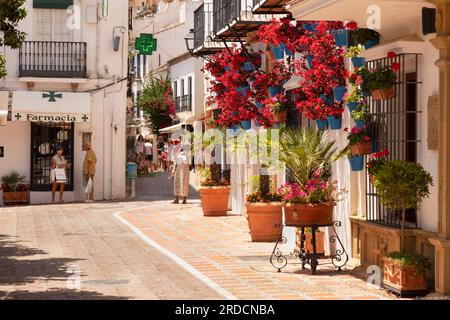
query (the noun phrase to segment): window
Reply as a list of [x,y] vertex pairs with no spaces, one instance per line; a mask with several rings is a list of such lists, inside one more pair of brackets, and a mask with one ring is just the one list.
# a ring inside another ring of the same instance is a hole
[[67,180],[66,191],[73,191],[73,173],[74,127],[74,123],[36,123],[32,122],[31,127],[31,191],[51,191],[50,179],[51,160],[55,153],[56,146],[62,146],[64,150],[64,155],[67,161],[73,165],[67,171]]
[[188,109],[191,110],[192,108],[192,78],[190,75],[188,78]]
[[66,9],[37,9],[35,8],[33,12],[34,14],[34,21],[35,25],[34,30],[34,39],[37,41],[73,41],[73,31],[67,27],[67,23],[70,13],[68,13]]
[[178,95],[177,81],[174,81],[173,84],[173,93],[175,99]]
[[185,92],[185,80],[183,79],[181,79],[180,92],[180,96],[184,96]]

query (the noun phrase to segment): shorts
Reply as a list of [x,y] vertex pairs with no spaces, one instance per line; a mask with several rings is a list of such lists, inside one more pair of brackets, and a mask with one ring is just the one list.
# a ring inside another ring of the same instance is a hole
[[146,160],[149,161],[153,161],[153,155],[146,155]]

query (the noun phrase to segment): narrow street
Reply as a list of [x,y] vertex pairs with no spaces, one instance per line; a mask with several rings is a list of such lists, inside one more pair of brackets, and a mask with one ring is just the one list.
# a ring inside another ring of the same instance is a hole
[[[269,263],[269,257],[273,247],[272,243],[251,243],[247,223],[244,216],[209,218],[203,217],[197,196],[186,205],[170,205],[171,183],[165,174],[159,173],[154,177],[141,178],[138,182],[139,191],[137,201],[6,208],[0,208],[0,299],[388,299],[393,297],[353,275],[351,271],[337,272],[324,267],[314,276],[297,265],[286,268],[282,273],[278,273]],[[79,288],[73,287],[79,272],[80,276]]]

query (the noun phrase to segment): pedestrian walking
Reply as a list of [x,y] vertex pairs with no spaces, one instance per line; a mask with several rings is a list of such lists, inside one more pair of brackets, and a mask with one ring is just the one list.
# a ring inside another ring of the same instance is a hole
[[53,157],[51,161],[51,168],[50,179],[52,186],[52,203],[55,203],[55,199],[56,193],[58,186],[60,187],[59,192],[59,203],[64,203],[63,196],[64,194],[65,184],[67,181],[66,169],[71,167],[63,155],[64,149],[60,146],[56,146],[56,153]]
[[171,169],[171,176],[174,176],[174,192],[175,200],[173,201],[174,205],[179,203],[179,198],[182,197],[183,199],[183,204],[186,204],[189,191],[190,169],[188,157],[185,153],[183,148],[181,148],[175,158],[174,163]]
[[144,146],[145,147],[146,161],[146,166],[147,172],[152,172],[153,170],[153,146],[149,139],[147,139]]
[[96,166],[97,160],[95,152],[92,150],[92,146],[90,141],[86,141],[83,146],[83,150],[87,151],[86,153],[83,165],[83,170],[84,180],[86,184],[86,193],[87,197],[86,202],[94,202],[94,178],[96,171]]

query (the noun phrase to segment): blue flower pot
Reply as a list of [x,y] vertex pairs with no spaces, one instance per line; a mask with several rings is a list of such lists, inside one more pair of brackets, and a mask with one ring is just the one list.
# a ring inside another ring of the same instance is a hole
[[326,130],[328,126],[328,121],[326,120],[316,120],[317,129],[320,130]]
[[359,129],[363,129],[366,124],[366,121],[362,120],[363,121],[355,121],[356,128],[357,126]]
[[263,107],[262,103],[257,101],[256,100],[255,104],[258,110],[261,110]]
[[354,156],[348,158],[350,163],[351,169],[353,171],[362,171],[364,166],[364,156]]
[[248,61],[249,62],[244,62],[242,68],[243,71],[253,71],[257,68],[256,67],[253,63]]
[[355,58],[351,58],[351,61],[355,69],[356,68],[364,67],[366,59],[363,57],[353,57]]
[[335,42],[337,46],[347,46],[349,42],[349,34],[347,29],[342,29],[338,30],[335,30],[331,32],[335,40]]
[[308,55],[305,60],[306,60],[306,66],[310,69],[312,69],[313,65],[312,62],[313,64],[314,57],[312,55]]
[[236,89],[242,96],[246,96],[247,92],[250,90],[250,86],[244,86],[240,87],[237,87]]
[[378,39],[366,41],[364,44],[365,51],[366,50],[367,50],[379,44],[379,37]]
[[314,33],[317,32],[316,27],[317,27],[315,23],[304,23],[303,26],[304,29],[306,30]]
[[322,100],[325,103],[329,105],[332,105],[333,104],[333,100],[329,97],[324,94],[320,94],[319,96]]
[[277,86],[275,87],[269,87],[268,89],[270,97],[272,97],[272,98],[276,96],[277,95],[282,93],[283,89],[281,86]]
[[250,130],[251,128],[251,121],[247,120],[246,121],[242,121],[241,124],[242,129],[246,130]]
[[327,118],[328,122],[328,123],[330,130],[337,130],[341,129],[342,125],[342,117],[340,116],[331,116]]
[[227,66],[223,68],[225,69],[223,70],[227,71],[231,70],[230,67]]
[[357,108],[358,104],[359,103],[347,103],[347,106],[349,110],[350,114]]
[[365,97],[366,98],[371,96],[371,92],[369,91],[362,90],[362,94],[364,98]]
[[270,48],[275,58],[276,59],[278,60],[283,59],[286,48],[285,44],[281,44],[277,46],[272,46],[271,44]]
[[341,102],[343,99],[345,95],[346,91],[346,86],[344,85],[345,86],[340,86],[333,88],[334,100],[334,101],[339,102]]

